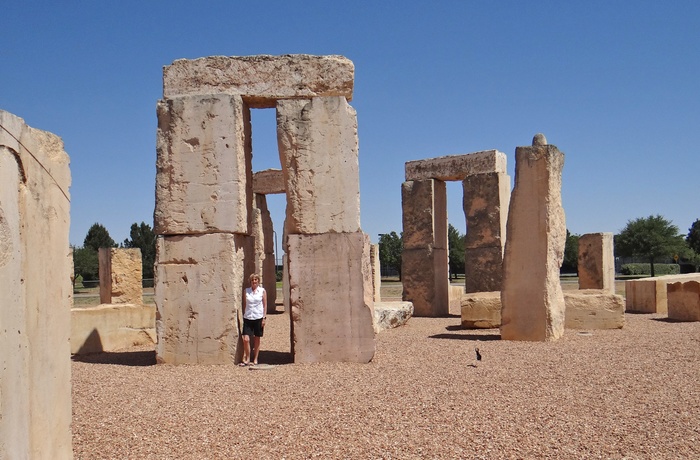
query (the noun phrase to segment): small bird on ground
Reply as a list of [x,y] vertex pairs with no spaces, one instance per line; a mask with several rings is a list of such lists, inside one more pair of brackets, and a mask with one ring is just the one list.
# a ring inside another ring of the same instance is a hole
[[480,352],[478,346],[476,349],[475,347],[476,357],[477,361],[481,361],[482,360],[482,356]]

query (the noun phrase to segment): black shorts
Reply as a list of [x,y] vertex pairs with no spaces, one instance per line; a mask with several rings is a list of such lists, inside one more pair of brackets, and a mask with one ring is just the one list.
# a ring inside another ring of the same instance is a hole
[[262,318],[254,320],[246,319],[244,317],[243,335],[247,335],[251,336],[253,335],[257,337],[263,337],[263,329],[264,329],[262,324],[263,320]]

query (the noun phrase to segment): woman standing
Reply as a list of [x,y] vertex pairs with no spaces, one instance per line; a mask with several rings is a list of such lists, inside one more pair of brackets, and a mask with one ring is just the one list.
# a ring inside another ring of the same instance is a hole
[[[260,346],[260,341],[262,336],[266,318],[267,302],[267,297],[265,289],[260,284],[260,278],[258,274],[253,274],[249,276],[250,286],[245,291],[245,303],[243,317],[243,360],[238,366],[257,365]],[[253,336],[253,358],[251,363],[250,361],[251,349],[250,336]]]

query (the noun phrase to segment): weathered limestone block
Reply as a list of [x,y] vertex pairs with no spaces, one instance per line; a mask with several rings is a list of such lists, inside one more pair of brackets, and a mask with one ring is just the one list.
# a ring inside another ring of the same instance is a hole
[[371,271],[369,259],[369,237],[361,232],[353,233],[331,233],[316,235],[301,235],[291,234],[287,236],[290,289],[292,352],[296,363],[327,362],[356,362],[365,363],[371,360],[375,352]]
[[414,316],[421,317],[434,317],[447,316],[449,312],[448,254],[446,249],[439,249],[430,248],[426,249],[404,249],[402,253],[402,275],[403,289],[402,300],[412,302],[414,307]]
[[502,250],[497,247],[486,247],[484,248],[467,248],[465,251],[465,292],[469,293],[478,292],[485,292],[500,291],[502,284],[503,269],[502,264]]
[[461,299],[461,327],[465,329],[487,329],[500,327],[501,323],[501,306],[500,291],[493,292],[476,292],[464,294]]
[[[583,330],[618,329],[624,327],[624,302],[622,296],[615,295],[603,290],[585,290],[583,291],[564,291],[565,311],[565,328]],[[465,294],[462,299],[461,326],[466,329],[487,328],[493,328],[501,326],[501,301],[499,292],[482,292]]]
[[590,329],[600,330],[609,329],[619,329],[623,327],[625,322],[624,315],[625,310],[623,297],[612,293],[607,290],[579,290],[577,291],[565,291],[564,296],[566,308],[565,317],[565,328],[583,330]]
[[68,191],[71,181],[68,157],[59,136],[27,126],[21,118],[0,109],[0,228],[0,459],[72,458],[71,419],[70,307],[72,303],[72,258],[69,246],[70,198]]
[[143,283],[141,250],[137,248],[100,248],[98,253],[100,281],[100,304],[130,304],[141,305],[143,301]]
[[374,307],[374,329],[375,333],[378,333],[388,329],[399,327],[405,325],[411,317],[413,312],[413,306],[411,302],[375,302]]
[[668,313],[668,318],[681,321],[700,321],[700,281],[687,281],[681,282],[668,283],[667,289]]
[[516,172],[515,185],[511,198],[507,228],[507,238],[503,265],[502,314],[501,337],[506,340],[550,341],[558,339],[564,332],[564,298],[559,279],[559,270],[563,261],[566,233],[565,216],[561,200],[561,183],[564,155],[554,145],[534,145],[530,147],[516,147]]
[[133,346],[153,344],[156,342],[155,321],[155,306],[139,304],[104,304],[88,308],[71,308],[71,331],[70,342],[72,354],[83,354],[107,351],[115,351]]
[[288,234],[352,233],[360,231],[360,210],[357,123],[355,110],[341,97],[321,97],[308,100],[282,100],[277,104],[277,124],[278,142],[287,195],[286,229]]
[[429,179],[421,181],[407,181],[402,184],[403,232],[402,238],[404,249],[426,249],[430,248],[447,249],[447,207],[446,184],[442,181]]
[[370,261],[372,273],[373,301],[376,303],[381,301],[381,271],[379,255],[379,244],[374,244],[370,246]]
[[670,283],[692,281],[700,281],[700,273],[690,273],[690,274],[658,276],[625,281],[626,311],[667,314],[668,313],[667,290],[667,285]]
[[449,312],[451,313],[455,311],[459,311],[461,307],[461,300],[464,293],[464,287],[460,285],[454,285],[450,284],[448,293],[449,299]]
[[276,272],[273,233],[273,223],[267,205],[266,196],[255,193],[255,203],[253,225],[253,234],[255,241],[255,272],[260,274],[262,286],[267,291],[267,313],[274,313],[276,310]]
[[455,155],[405,162],[405,181],[416,181],[432,179],[437,179],[443,181],[461,181],[471,174],[489,173],[493,172],[506,173],[506,155],[496,150],[489,150],[469,154]]
[[613,240],[613,233],[592,233],[580,235],[578,246],[578,263],[579,285],[579,289],[600,289],[605,290],[613,294],[615,293],[615,270]]
[[510,196],[510,176],[505,173],[482,173],[484,174],[469,175],[462,181],[463,187],[463,207],[467,221],[466,248],[498,247],[502,251],[505,244],[506,229]]
[[252,207],[251,130],[249,109],[239,96],[218,95],[192,96],[163,100],[158,103],[157,159],[156,164],[156,204],[154,216],[155,233],[159,235],[188,234],[222,232],[250,234],[249,217]]
[[157,242],[157,264],[155,290],[157,343],[156,354],[159,363],[174,364],[234,364],[239,332],[238,313],[242,308],[244,283],[253,269],[253,237],[221,233],[214,234],[160,237]]
[[348,100],[352,99],[354,75],[354,64],[348,59],[342,56],[283,55],[279,56],[259,55],[257,56],[213,56],[191,60],[181,59],[164,68],[164,97],[171,98],[184,95],[225,93],[239,95],[253,108],[273,108],[278,99],[289,99],[340,96]]
[[280,194],[285,193],[285,185],[283,173],[281,169],[268,169],[253,173],[253,193],[263,195],[274,194]]

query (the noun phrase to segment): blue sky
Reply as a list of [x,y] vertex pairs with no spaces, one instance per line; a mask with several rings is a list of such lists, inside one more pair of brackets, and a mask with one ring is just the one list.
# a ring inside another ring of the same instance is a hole
[[[568,227],[572,233],[619,232],[629,220],[659,213],[674,223],[684,235],[694,220],[700,218],[698,168],[700,164],[700,1],[593,1],[583,2],[463,1],[240,1],[192,2],[170,1],[29,1],[4,4],[0,43],[0,108],[25,119],[30,126],[61,135],[71,159],[71,244],[80,246],[91,224],[101,222],[118,243],[128,237],[132,222],[153,224],[155,172],[156,101],[162,97],[162,67],[177,59],[217,55],[340,54],[355,63],[355,89],[352,104],[358,115],[360,154],[361,218],[363,230],[376,242],[380,233],[401,232],[401,191],[405,161],[498,148],[507,155],[509,173],[514,176],[515,146],[530,145],[534,133],[541,132],[566,155],[562,192]],[[273,109],[253,112],[254,171],[278,166]],[[448,184],[448,220],[464,233],[461,183]],[[285,199],[276,195],[268,200],[276,227],[281,234]]]

